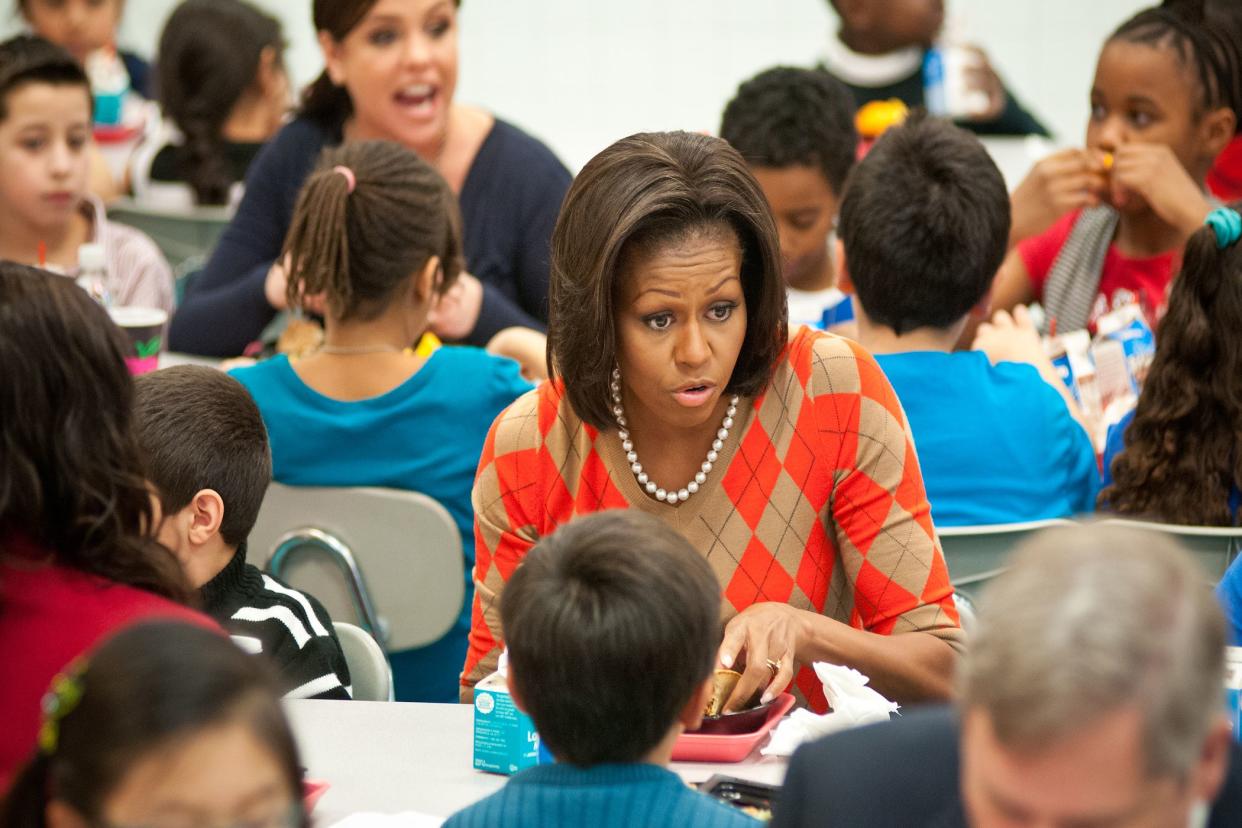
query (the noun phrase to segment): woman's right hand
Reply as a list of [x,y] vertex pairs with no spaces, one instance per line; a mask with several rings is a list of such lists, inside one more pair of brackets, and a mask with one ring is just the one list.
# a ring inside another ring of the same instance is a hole
[[1103,160],[1087,150],[1076,148],[1068,148],[1053,154],[1036,163],[1011,196],[1012,222],[1010,241],[1011,246],[1022,240],[1042,233],[1064,214],[1072,210],[1099,205],[1109,186]]

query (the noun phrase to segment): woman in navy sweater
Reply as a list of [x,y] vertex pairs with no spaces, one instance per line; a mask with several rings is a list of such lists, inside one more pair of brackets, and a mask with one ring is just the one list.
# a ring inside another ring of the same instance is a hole
[[482,345],[503,328],[523,326],[542,330],[546,320],[549,238],[571,176],[547,146],[484,110],[452,102],[457,73],[457,0],[313,0],[313,18],[325,58],[326,70],[305,93],[300,114],[271,141],[248,171],[244,198],[206,267],[190,287],[169,331],[172,350],[219,356],[239,355],[285,305],[286,272],[277,260],[300,188],[323,147],[355,140],[380,139],[401,143],[431,162],[460,197],[467,273],[440,303],[433,328],[442,338]]

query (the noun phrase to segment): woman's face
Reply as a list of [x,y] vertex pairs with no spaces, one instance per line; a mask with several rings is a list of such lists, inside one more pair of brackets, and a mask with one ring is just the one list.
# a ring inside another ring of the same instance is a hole
[[694,429],[717,419],[746,334],[747,320],[741,273],[742,255],[735,233],[726,227],[706,227],[681,238],[643,250],[626,251],[622,261],[616,309],[618,361],[624,388],[623,399],[629,420],[657,423],[671,429]]
[[142,758],[124,774],[118,786],[104,803],[104,823],[117,827],[146,826],[153,828],[196,828],[208,825],[245,825],[254,828],[294,828],[298,823],[297,792],[289,790],[289,781],[274,753],[257,739],[249,723],[233,721],[207,728]]
[[320,41],[330,79],[347,90],[354,106],[353,138],[390,140],[404,145],[432,160],[438,155],[444,139],[457,76],[457,11],[453,0],[378,0],[364,17],[341,41],[334,40],[329,33],[320,32]]

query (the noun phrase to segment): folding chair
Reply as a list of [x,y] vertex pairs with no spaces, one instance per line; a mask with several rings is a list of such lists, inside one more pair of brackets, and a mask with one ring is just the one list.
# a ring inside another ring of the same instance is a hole
[[357,626],[344,622],[334,622],[334,627],[350,672],[353,699],[357,701],[394,701],[394,692],[391,668],[383,651],[371,635]]

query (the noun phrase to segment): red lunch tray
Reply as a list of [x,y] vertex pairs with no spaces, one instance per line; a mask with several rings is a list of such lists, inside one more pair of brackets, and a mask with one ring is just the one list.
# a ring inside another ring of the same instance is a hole
[[672,761],[689,761],[727,763],[739,762],[745,759],[795,704],[795,698],[790,693],[784,693],[777,697],[762,725],[753,732],[734,735],[708,735],[696,733],[682,733],[673,746]]

